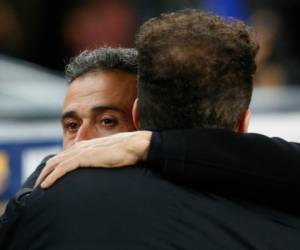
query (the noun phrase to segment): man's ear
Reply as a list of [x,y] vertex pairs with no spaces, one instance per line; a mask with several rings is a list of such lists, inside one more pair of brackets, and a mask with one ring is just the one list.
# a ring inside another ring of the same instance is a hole
[[139,130],[141,126],[140,125],[140,117],[138,109],[138,98],[136,98],[133,105],[132,112],[133,123],[136,129]]
[[242,116],[239,124],[237,128],[237,132],[242,133],[247,133],[248,131],[249,124],[251,115],[251,113],[249,109],[247,109]]

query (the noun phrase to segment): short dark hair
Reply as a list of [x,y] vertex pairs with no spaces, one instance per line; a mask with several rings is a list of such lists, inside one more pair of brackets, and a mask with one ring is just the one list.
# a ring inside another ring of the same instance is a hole
[[120,70],[124,71],[128,73],[137,74],[137,51],[132,48],[120,48],[102,47],[92,50],[86,50],[82,52],[77,56],[71,59],[65,70],[65,75],[68,81],[71,82],[75,79],[85,74],[93,71],[110,69],[115,70]]
[[237,126],[242,114],[247,110],[251,99],[253,84],[253,78],[256,68],[255,57],[258,50],[258,44],[250,38],[251,29],[242,22],[234,19],[227,19],[197,10],[188,9],[172,13],[163,14],[147,21],[141,26],[136,38],[136,45],[138,52],[139,76],[138,87],[139,107],[142,129],[156,129],[212,127],[233,129]]

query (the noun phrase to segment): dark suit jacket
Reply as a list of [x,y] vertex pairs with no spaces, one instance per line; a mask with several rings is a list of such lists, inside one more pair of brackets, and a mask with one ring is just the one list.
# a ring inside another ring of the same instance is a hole
[[[173,182],[192,188],[201,192],[211,192],[239,202],[239,204],[247,206],[255,212],[256,208],[253,202],[290,213],[299,215],[299,184],[298,180],[300,160],[300,147],[295,143],[290,143],[277,138],[269,138],[261,135],[253,134],[240,135],[226,130],[208,129],[156,132],[152,138],[147,167]],[[0,245],[11,242],[10,238],[18,225],[18,221],[31,191],[30,189],[24,189],[11,200],[5,215],[0,220]],[[37,169],[24,185],[24,187],[32,187],[39,173],[44,166],[45,160]]]
[[250,204],[242,204],[238,201],[204,192],[200,193],[171,183],[161,178],[154,172],[144,167],[134,167],[115,170],[105,169],[80,169],[64,177],[55,185],[46,191],[37,188],[27,200],[10,243],[10,249],[34,250],[43,249],[51,250],[122,249],[227,249],[233,250],[252,249],[288,249],[300,250],[300,220],[295,217]]

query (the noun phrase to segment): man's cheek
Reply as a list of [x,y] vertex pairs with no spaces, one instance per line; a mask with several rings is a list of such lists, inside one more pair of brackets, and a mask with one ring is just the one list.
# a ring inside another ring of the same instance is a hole
[[69,148],[74,144],[74,140],[73,140],[70,138],[66,136],[64,136],[63,141],[63,150],[65,150]]

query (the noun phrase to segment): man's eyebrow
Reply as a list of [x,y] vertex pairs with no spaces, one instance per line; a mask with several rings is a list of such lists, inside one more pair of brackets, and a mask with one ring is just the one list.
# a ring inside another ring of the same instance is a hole
[[68,112],[64,112],[61,116],[61,121],[62,121],[67,118],[78,118],[78,115],[76,111],[66,111]]
[[99,112],[112,111],[123,113],[125,113],[123,109],[122,111],[122,109],[112,105],[98,105],[100,106],[96,106],[91,109],[92,112],[101,113]]
[[[91,109],[91,112],[95,113],[99,113],[107,111],[113,111],[121,113],[125,113],[125,111],[115,106],[109,105],[98,105],[100,106],[96,106]],[[78,118],[79,116],[77,112],[70,110],[72,111],[67,111],[62,114],[61,117],[61,123],[64,119],[69,118]]]

